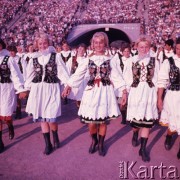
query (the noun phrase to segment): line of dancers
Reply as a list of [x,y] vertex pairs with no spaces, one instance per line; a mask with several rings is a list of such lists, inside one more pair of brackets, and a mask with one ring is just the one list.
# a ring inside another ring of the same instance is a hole
[[[144,162],[149,162],[150,158],[146,148],[151,129],[158,120],[163,125],[169,126],[165,142],[165,147],[168,151],[171,147],[172,137],[174,133],[180,134],[180,113],[178,110],[178,105],[180,101],[180,39],[177,39],[175,47],[175,53],[172,53],[173,49],[173,41],[168,39],[165,43],[166,49],[156,54],[152,49],[150,40],[144,37],[138,39],[134,46],[136,46],[136,52],[132,55],[130,45],[126,43],[122,44],[120,52],[106,51],[109,47],[109,42],[107,34],[103,32],[96,32],[92,38],[89,52],[84,44],[81,44],[73,55],[70,53],[67,42],[63,45],[66,49],[64,54],[58,53],[54,47],[50,46],[50,39],[47,34],[41,33],[36,37],[34,45],[39,50],[24,58],[19,59],[16,55],[17,50],[13,45],[7,48],[9,51],[6,50],[6,45],[3,40],[0,40],[0,154],[4,151],[5,147],[3,142],[2,133],[3,121],[9,127],[9,138],[13,139],[15,134],[13,124],[12,115],[17,106],[17,114],[20,115],[21,104],[20,99],[28,98],[25,112],[32,114],[34,122],[40,122],[42,133],[44,138],[45,146],[44,154],[49,155],[56,149],[60,147],[60,141],[58,135],[58,130],[57,119],[61,114],[61,94],[67,104],[67,98],[76,100],[79,108],[78,113],[82,122],[88,124],[89,131],[92,141],[88,150],[90,154],[96,153],[97,149],[100,156],[105,156],[106,152],[104,142],[107,130],[108,121],[122,115],[122,125],[129,121],[133,131],[131,143],[135,147],[139,145],[138,138],[140,135],[140,145],[139,154]],[[180,160],[180,146],[176,157]],[[50,137],[51,131],[53,136],[53,143],[51,143]],[[65,87],[61,93],[62,85]]]

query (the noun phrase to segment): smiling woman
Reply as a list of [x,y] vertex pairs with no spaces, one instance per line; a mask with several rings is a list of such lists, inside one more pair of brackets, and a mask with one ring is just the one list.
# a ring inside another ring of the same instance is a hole
[[75,73],[73,74],[68,82],[68,86],[63,90],[63,96],[67,96],[70,92],[73,87],[79,87],[84,78],[86,73],[90,74],[89,75],[89,80],[84,90],[78,114],[81,118],[82,122],[87,123],[89,127],[90,134],[92,138],[92,143],[90,146],[89,151],[90,155],[96,151],[96,147],[98,144],[99,156],[105,156],[104,141],[105,137],[107,128],[107,123],[112,117],[116,117],[120,115],[120,113],[115,94],[115,89],[122,94],[122,99],[121,103],[124,104],[126,103],[126,94],[125,83],[122,77],[122,75],[117,69],[115,65],[111,62],[112,56],[105,55],[105,51],[108,46],[108,39],[107,35],[103,32],[98,32],[93,35],[91,43],[93,51],[93,53],[86,58],[86,60],[78,66]]
[[100,33],[96,33],[93,37],[92,44],[92,49],[93,49],[95,54],[98,55],[103,55],[105,52],[105,47],[108,47],[109,41],[107,36],[105,33],[105,36],[102,36],[103,34],[100,35]]
[[150,49],[150,45],[151,45],[150,41],[149,41],[146,39],[139,39],[136,44],[137,44],[137,48],[139,56],[140,57],[146,56]]
[[40,35],[36,37],[34,44],[36,49],[37,49],[41,52],[42,52],[48,49],[49,44],[50,46],[50,41],[48,35],[43,33],[42,34],[38,34]]
[[29,96],[26,109],[26,112],[33,115],[34,122],[41,121],[41,127],[42,131],[45,141],[46,145],[44,153],[47,155],[51,153],[53,149],[50,139],[50,130],[52,131],[53,135],[54,150],[60,146],[57,130],[58,131],[57,119],[61,114],[61,107],[60,86],[60,82],[66,83],[69,77],[66,71],[66,68],[60,56],[57,54],[49,47],[50,43],[49,38],[47,34],[39,34],[35,41],[35,46],[36,44],[39,51],[34,55],[33,60],[29,62],[27,69],[27,77],[25,83],[25,87],[29,92]]
[[155,57],[152,57],[150,53],[150,42],[147,38],[143,37],[136,42],[137,45],[138,55],[132,57],[132,61],[129,65],[128,71],[126,72],[128,79],[132,79],[129,82],[129,89],[130,89],[128,98],[127,115],[127,119],[130,123],[133,128],[133,132],[132,143],[133,146],[138,146],[138,133],[141,128],[141,147],[139,151],[139,155],[142,156],[142,160],[145,162],[150,161],[150,158],[146,150],[146,146],[148,139],[150,130],[153,126],[156,119],[158,119],[158,114],[156,105],[157,103],[157,90],[156,86],[157,80],[157,76],[159,68],[157,61],[155,61]]

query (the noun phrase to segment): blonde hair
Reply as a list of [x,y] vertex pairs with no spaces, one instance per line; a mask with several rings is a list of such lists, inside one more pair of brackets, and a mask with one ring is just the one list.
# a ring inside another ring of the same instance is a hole
[[144,42],[148,44],[149,48],[151,46],[151,42],[149,38],[145,37],[140,37],[136,42],[137,47],[140,42]]
[[35,50],[36,49],[38,49],[38,41],[41,39],[47,40],[49,45],[51,44],[50,41],[49,35],[45,33],[38,33],[35,38],[34,43]]
[[109,40],[107,34],[103,32],[96,32],[93,36],[91,40],[91,44],[92,50],[94,48],[93,45],[94,39],[97,38],[102,38],[104,41],[105,47],[109,47]]

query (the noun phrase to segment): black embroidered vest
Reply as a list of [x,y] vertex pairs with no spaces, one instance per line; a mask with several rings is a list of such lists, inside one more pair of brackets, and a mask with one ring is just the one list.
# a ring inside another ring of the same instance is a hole
[[22,58],[20,57],[18,61],[18,65],[21,73],[23,73],[23,69],[21,61]]
[[138,55],[138,53],[137,49],[135,53],[134,54],[131,50],[131,55],[133,56]]
[[71,57],[71,53],[68,53],[70,54],[66,57],[65,58],[61,52],[62,61],[63,60],[65,64],[66,64],[70,57]]
[[100,78],[101,83],[102,81],[103,86],[110,85],[111,83],[109,76],[110,76],[111,69],[110,64],[110,60],[108,60],[104,62],[100,65],[100,67],[97,66],[94,62],[95,61],[89,60],[88,68],[89,68],[90,79],[87,84],[89,85],[87,86],[94,86],[95,84],[96,77],[98,74],[99,72]]
[[123,73],[124,67],[124,65],[122,60],[122,56],[119,52],[118,54],[120,62],[120,67]]
[[26,60],[27,65],[28,64],[30,59],[27,55]]
[[[55,61],[56,57],[56,53],[51,53],[51,55],[48,63],[46,64],[45,69],[45,76],[43,81],[47,83],[58,83],[59,81],[58,77],[57,76],[57,66]],[[35,76],[32,81],[32,82],[37,83],[41,82],[42,81],[43,71],[43,66],[39,64],[38,60],[39,59],[35,58],[33,59],[33,63],[35,71]]]
[[[146,81],[148,84],[150,88],[154,87],[154,85],[152,81],[152,79],[154,75],[155,62],[155,58],[154,57],[150,57],[150,60],[147,66],[144,67],[147,67]],[[137,61],[135,64],[134,62],[132,67],[133,77],[133,82],[131,86],[132,87],[137,87],[140,81],[141,71],[141,67],[142,67]]]
[[72,60],[71,74],[74,74],[78,66],[77,60],[77,56],[74,56]]
[[11,83],[12,81],[10,77],[11,75],[10,67],[9,69],[7,62],[8,63],[9,56],[5,56],[0,66],[0,83]]
[[116,53],[116,50],[114,53],[113,50],[110,50],[110,53],[113,57]]
[[58,83],[59,81],[58,77],[57,76],[57,65],[55,61],[56,57],[56,53],[52,53],[49,61],[46,65],[45,68],[45,75],[44,82],[51,83]]
[[162,52],[163,54],[163,58],[162,62],[164,62],[165,59],[169,59],[168,58],[165,54],[165,53],[164,49]]
[[174,91],[179,91],[180,89],[180,69],[176,66],[173,58],[172,57],[168,58],[168,59],[170,66],[169,78],[170,80],[170,87],[169,85],[168,89]]

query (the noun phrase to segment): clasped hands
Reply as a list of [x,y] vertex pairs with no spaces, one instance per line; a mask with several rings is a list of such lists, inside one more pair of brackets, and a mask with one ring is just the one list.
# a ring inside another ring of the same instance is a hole
[[22,99],[26,99],[28,97],[29,93],[29,91],[26,91],[19,93],[19,98]]
[[61,98],[63,98],[67,97],[70,93],[71,91],[71,87],[67,85],[64,89],[61,96],[63,97]]

